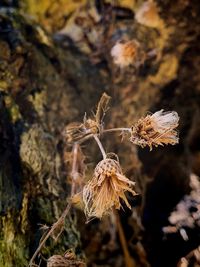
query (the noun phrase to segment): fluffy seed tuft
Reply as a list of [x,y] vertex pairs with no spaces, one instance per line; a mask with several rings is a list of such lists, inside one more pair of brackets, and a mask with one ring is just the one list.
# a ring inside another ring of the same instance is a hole
[[116,43],[111,50],[111,55],[113,58],[115,64],[122,68],[126,67],[132,64],[136,64],[136,66],[139,62],[139,54],[140,44],[135,40],[131,40],[124,43],[120,42],[118,42]]
[[165,113],[163,109],[151,115],[147,115],[146,117],[140,119],[136,124],[132,126],[131,130],[131,134],[130,141],[135,144],[139,145],[142,147],[149,146],[151,151],[153,146],[157,147],[159,145],[169,144],[173,145],[177,144],[179,140],[177,132],[175,129],[178,125],[179,117],[176,111],[168,112],[166,112]]

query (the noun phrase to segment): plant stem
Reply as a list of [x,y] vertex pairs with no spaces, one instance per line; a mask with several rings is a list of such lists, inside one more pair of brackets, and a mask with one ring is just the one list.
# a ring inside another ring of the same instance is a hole
[[45,237],[42,240],[32,257],[30,261],[28,266],[31,267],[33,267],[35,265],[34,262],[35,259],[38,254],[44,245],[47,240],[51,235],[60,223],[62,223],[62,222],[68,213],[70,209],[72,204],[71,205],[71,201],[70,201],[62,214],[59,218],[56,223],[55,222],[47,233]]
[[[72,204],[71,200],[70,200],[67,205],[65,209],[57,221],[52,225],[50,229],[42,239],[38,247],[32,257],[30,261],[28,266],[31,267],[37,266],[34,263],[34,261],[40,251],[44,245],[45,243],[55,230],[61,223],[63,223],[65,218],[69,212],[71,208]],[[74,143],[72,151],[73,155],[72,169],[71,173],[72,179],[73,177],[71,188],[71,197],[74,195],[75,191],[75,183],[76,178],[75,174],[77,173],[77,159],[78,155],[79,143],[77,142],[75,143]]]
[[93,136],[98,145],[103,157],[103,159],[106,159],[106,153],[102,145],[102,144],[97,135],[94,134]]
[[[122,132],[124,131],[129,132],[132,130],[129,128],[112,128],[110,129],[106,129],[101,132],[103,133],[116,132],[118,131]],[[88,140],[89,139],[95,136],[93,135],[95,134],[89,134],[87,135],[78,141],[76,143],[80,145],[81,144]]]
[[119,237],[122,248],[124,254],[124,258],[126,267],[136,267],[136,264],[133,258],[131,257],[129,252],[127,243],[124,232],[123,227],[122,227],[118,212],[116,211],[114,211],[115,216],[116,220],[116,223],[118,230]]
[[93,137],[93,134],[88,134],[90,135],[87,135],[78,141],[77,140],[77,144],[81,145],[83,143],[89,139]]
[[71,187],[71,198],[74,195],[75,191],[75,187],[77,171],[77,162],[78,148],[79,144],[77,143],[75,143],[72,150],[73,156],[72,168],[71,175],[72,179],[73,179]]
[[107,129],[103,130],[103,133],[106,132],[104,133],[108,132],[112,132],[121,131],[121,132],[125,131],[129,132],[132,130],[129,128],[110,128],[112,129]]

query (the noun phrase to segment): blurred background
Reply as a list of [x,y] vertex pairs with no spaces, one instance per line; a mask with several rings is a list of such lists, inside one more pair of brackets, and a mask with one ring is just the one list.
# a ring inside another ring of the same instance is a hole
[[[46,266],[48,258],[54,255],[63,255],[68,249],[72,249],[77,259],[92,267],[175,267],[200,266],[200,179],[200,24],[200,4],[198,0],[156,1],[130,0],[97,1],[81,0],[0,0],[0,267],[26,266],[37,248],[42,236],[59,217],[65,208],[70,194],[70,167],[65,158],[71,148],[62,132],[70,122],[82,122],[85,112],[89,115],[96,111],[97,104],[104,91],[112,98],[104,121],[106,128],[129,127],[140,118],[161,109],[168,111],[174,110],[180,115],[179,129],[179,145],[159,147],[154,149],[136,147],[118,134],[103,136],[102,142],[107,151],[116,153],[119,157],[124,174],[136,183],[137,197],[128,196],[132,209],[123,208],[114,216],[105,216],[101,220],[95,219],[85,225],[86,218],[81,207],[73,207],[65,220],[61,235],[56,235],[49,238],[35,260],[35,266]],[[119,42],[125,42],[133,40],[138,44],[130,65],[125,67],[116,65],[111,54],[112,47]],[[83,148],[87,168],[86,179],[90,177],[93,169],[101,158],[98,148],[92,140],[83,144]],[[47,267],[82,266],[78,262],[73,265],[67,261],[62,265],[56,262]]]

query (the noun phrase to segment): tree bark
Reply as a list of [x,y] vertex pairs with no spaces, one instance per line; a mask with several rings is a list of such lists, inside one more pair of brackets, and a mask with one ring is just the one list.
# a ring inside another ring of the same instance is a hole
[[[139,196],[131,201],[144,228],[138,222],[130,212],[120,212],[122,224],[132,257],[136,259],[138,266],[148,266],[148,262],[153,266],[171,267],[176,265],[179,259],[198,246],[196,236],[192,233],[187,246],[176,237],[178,248],[176,256],[170,238],[163,242],[162,226],[167,225],[167,218],[178,202],[189,190],[189,176],[193,172],[199,175],[200,98],[199,21],[200,6],[198,1],[169,1],[157,1],[162,27],[153,28],[140,25],[134,18],[120,17],[119,14],[127,14],[125,9],[104,4],[104,15],[99,5],[98,10],[103,22],[100,26],[104,29],[105,46],[100,42],[90,53],[86,53],[69,38],[64,39],[57,35],[60,25],[54,23],[55,14],[48,16],[44,11],[36,22],[23,11],[28,9],[21,2],[9,4],[5,0],[0,10],[0,176],[0,266],[10,267],[14,266],[21,267],[26,266],[37,247],[42,234],[41,226],[50,226],[57,220],[66,206],[70,191],[69,172],[66,168],[63,157],[65,146],[62,131],[69,122],[81,121],[85,114],[94,111],[101,95],[104,91],[113,97],[112,106],[107,115],[105,122],[110,127],[129,127],[148,111],[152,112],[162,109],[177,111],[180,117],[180,144],[173,147],[158,148],[151,152],[147,149],[136,148],[127,142],[121,143],[119,136],[102,138],[107,152],[117,153],[127,176],[136,180],[136,188]],[[99,263],[100,266],[123,266],[123,257],[120,265],[119,257],[123,254],[117,241],[113,250],[120,255],[115,259],[114,251],[111,257],[110,243],[102,239],[109,233],[108,219],[101,223],[96,221],[88,226],[84,224],[83,212],[72,209],[66,219],[64,232],[57,242],[50,238],[42,252],[46,259],[54,254],[62,254],[68,249],[74,248],[77,257],[83,258],[86,253],[89,267]],[[138,68],[127,70],[120,70],[114,65],[110,56],[110,51],[120,27],[124,27],[129,37],[137,39],[146,53],[156,50],[156,57],[145,59],[145,63]],[[101,158],[95,145],[89,143],[83,150],[91,156],[87,162],[97,162]],[[114,23],[109,18],[110,11],[115,18]],[[132,9],[128,14],[135,14],[137,9]],[[63,10],[59,18],[65,15]],[[145,251],[140,250],[141,243]],[[104,252],[101,245],[105,245]]]

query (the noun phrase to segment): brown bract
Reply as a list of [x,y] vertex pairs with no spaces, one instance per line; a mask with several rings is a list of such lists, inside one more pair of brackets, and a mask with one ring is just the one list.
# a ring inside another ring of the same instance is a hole
[[96,217],[100,218],[107,213],[109,213],[113,208],[120,209],[121,205],[120,201],[123,200],[128,208],[131,208],[130,204],[129,204],[124,191],[128,191],[132,193],[132,195],[136,195],[132,187],[136,184],[123,175],[122,170],[118,161],[111,159],[107,158],[99,162],[94,171],[93,177],[83,189],[83,200],[85,207],[85,213],[88,218],[92,217]]
[[179,140],[177,131],[175,129],[178,125],[179,117],[176,111],[168,112],[166,112],[165,113],[163,109],[151,115],[147,115],[146,117],[140,119],[136,124],[132,126],[131,130],[131,134],[130,141],[133,143],[142,147],[149,146],[151,151],[153,146],[157,147],[159,145],[169,144],[173,145],[177,144]]

